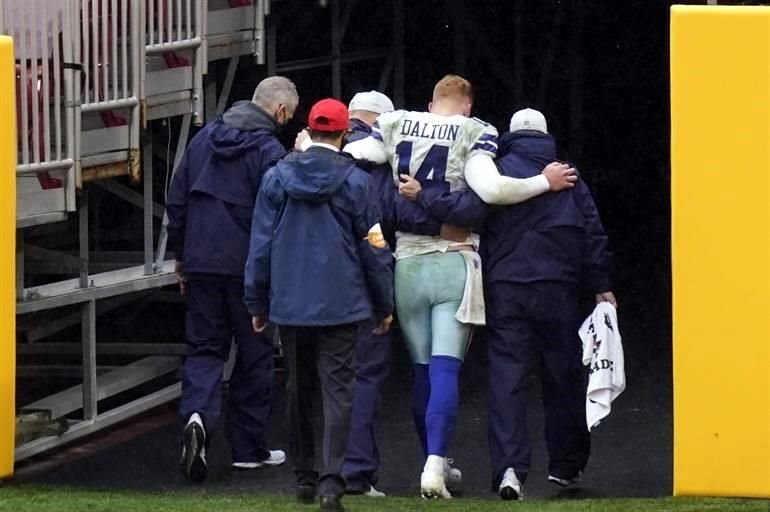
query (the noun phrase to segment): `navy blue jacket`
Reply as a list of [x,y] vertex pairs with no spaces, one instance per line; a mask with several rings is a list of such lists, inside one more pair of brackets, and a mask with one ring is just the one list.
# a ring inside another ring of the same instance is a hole
[[[495,208],[487,220],[481,239],[480,253],[482,257],[486,282],[506,281],[523,283],[546,280],[578,283],[584,280],[595,294],[611,290],[609,275],[611,258],[607,248],[607,238],[590,192],[584,181],[579,179],[574,188],[556,193],[547,193],[516,205]],[[504,134],[499,140],[500,150],[497,164],[501,174],[517,178],[527,178],[540,174],[543,167],[557,159],[554,139],[548,135],[530,130]]]
[[[487,205],[470,189],[460,192],[449,192],[448,183],[423,183],[416,202],[410,201],[399,195],[393,181],[393,175],[389,163],[375,166],[363,166],[372,176],[374,190],[382,211],[385,231],[390,235],[397,230],[416,234],[431,235],[439,235],[442,223],[465,227],[474,228],[481,225],[487,214]],[[354,142],[370,135],[372,128],[359,119],[350,119],[350,132],[346,141]]]
[[309,326],[339,325],[372,318],[381,319],[393,312],[393,276],[391,268],[392,257],[389,247],[375,248],[367,240],[367,233],[372,226],[381,220],[377,204],[371,201],[370,179],[366,172],[357,167],[354,160],[348,155],[317,146],[313,146],[303,153],[290,153],[266,174],[257,198],[252,224],[250,248],[245,270],[245,303],[252,315],[269,314],[269,320],[280,325]]
[[182,261],[186,273],[206,273],[242,277],[249,244],[249,234],[254,204],[264,172],[286,153],[276,136],[278,126],[269,115],[250,101],[239,101],[220,118],[202,128],[191,141],[176,171],[168,192],[167,204],[169,247],[174,252],[177,261]]
[[440,219],[444,223],[467,228],[477,231],[482,227],[491,209],[472,189],[468,188],[462,191],[450,192],[448,183],[430,183],[422,184],[422,188],[417,196],[417,202],[430,216]]

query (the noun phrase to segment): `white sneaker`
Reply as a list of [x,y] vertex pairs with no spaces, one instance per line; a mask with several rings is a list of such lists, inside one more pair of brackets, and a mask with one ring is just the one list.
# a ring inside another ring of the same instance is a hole
[[270,455],[267,459],[257,462],[233,462],[232,467],[236,469],[252,469],[282,465],[286,460],[286,455],[284,451],[280,450],[270,450]]
[[513,500],[523,500],[523,486],[517,477],[513,468],[508,467],[506,470],[499,486],[498,492],[501,498],[506,501]]
[[200,483],[204,481],[207,473],[206,452],[206,432],[201,418],[198,413],[193,413],[189,419],[183,431],[183,440],[181,460],[180,463],[182,472],[187,479],[195,483]]
[[442,498],[447,499],[451,499],[451,493],[446,489],[445,478],[446,462],[445,458],[435,455],[429,455],[426,461],[421,477],[421,494],[424,499],[437,499]]
[[372,498],[385,498],[386,494],[385,493],[378,490],[372,485],[373,486],[370,486],[369,490],[363,493],[363,495]]
[[447,488],[452,494],[460,491],[462,486],[462,473],[460,469],[453,466],[454,460],[446,457],[445,462],[444,474],[445,484]]

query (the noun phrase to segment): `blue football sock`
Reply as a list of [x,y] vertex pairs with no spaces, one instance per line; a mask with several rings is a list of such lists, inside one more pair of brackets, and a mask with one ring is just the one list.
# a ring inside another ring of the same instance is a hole
[[453,434],[459,405],[459,392],[458,388],[459,376],[462,365],[462,361],[456,358],[448,356],[432,356],[429,367],[430,385],[431,392],[426,414],[427,440],[428,454],[445,457]]
[[413,365],[414,373],[414,377],[412,401],[412,412],[416,430],[425,456],[427,456],[426,412],[431,392],[431,386],[429,374],[429,366],[420,364]]

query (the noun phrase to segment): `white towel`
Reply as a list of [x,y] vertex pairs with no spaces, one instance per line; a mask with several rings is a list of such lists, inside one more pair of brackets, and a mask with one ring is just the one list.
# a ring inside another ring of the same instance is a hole
[[604,418],[610,414],[611,404],[624,390],[626,386],[622,340],[615,307],[608,302],[602,302],[597,305],[592,313],[584,322],[578,332],[583,344],[583,364],[589,366],[589,379],[586,400],[586,418],[589,431],[598,424]]
[[459,251],[465,260],[466,268],[466,280],[462,300],[454,317],[460,322],[475,325],[485,325],[485,308],[481,259],[477,252],[470,251]]

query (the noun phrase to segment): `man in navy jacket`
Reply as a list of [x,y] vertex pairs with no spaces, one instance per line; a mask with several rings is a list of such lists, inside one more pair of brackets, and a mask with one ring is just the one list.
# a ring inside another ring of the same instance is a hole
[[[359,324],[374,318],[377,333],[386,333],[392,320],[393,292],[392,256],[381,232],[379,207],[372,199],[369,177],[350,156],[339,152],[348,128],[348,108],[338,100],[327,99],[316,103],[310,111],[309,122],[313,143],[304,153],[291,153],[267,173],[257,198],[252,224],[250,248],[246,264],[245,300],[257,331],[264,329],[268,319],[279,326],[289,373],[288,389],[290,434],[290,447],[298,483],[297,498],[304,502],[313,501],[317,488],[323,510],[343,510],[340,499],[346,488],[342,470],[350,426],[355,378],[354,351]],[[320,477],[314,470],[314,438],[312,424],[312,400],[315,375],[320,379],[324,418],[323,445]]]
[[[582,353],[577,331],[580,324],[578,286],[583,281],[591,288],[597,302],[608,301],[616,305],[609,281],[610,254],[607,249],[607,238],[591,195],[584,181],[578,179],[574,188],[537,197],[517,205],[497,208],[490,214],[481,238],[480,252],[484,268],[489,360],[489,449],[493,472],[493,484],[503,499],[520,499],[530,464],[530,447],[526,429],[527,375],[537,361],[542,361],[543,398],[545,411],[549,480],[563,487],[576,482],[588,461],[590,445],[585,413],[585,371],[581,361]],[[497,164],[502,174],[517,178],[525,178],[539,174],[544,165],[556,159],[555,141],[548,133],[545,119],[541,113],[530,108],[513,114],[510,132],[500,138]]]
[[174,175],[167,201],[169,243],[177,261],[177,277],[187,303],[186,336],[188,352],[183,368],[183,382],[180,412],[184,423],[182,469],[188,479],[198,483],[206,477],[205,451],[212,431],[218,426],[222,412],[222,374],[233,336],[239,348],[231,379],[227,407],[227,436],[231,445],[233,467],[245,469],[284,463],[286,455],[280,450],[267,450],[264,437],[272,403],[273,349],[270,338],[253,331],[250,316],[242,301],[244,266],[248,249],[251,220],[255,200],[264,172],[286,153],[276,136],[280,127],[291,119],[298,103],[296,87],[284,77],[272,77],[262,81],[256,88],[252,101],[237,102],[217,120],[207,125],[192,139]]

